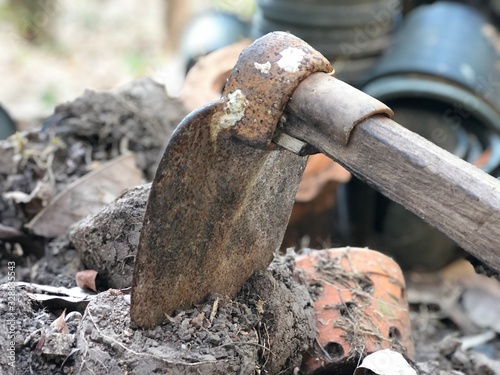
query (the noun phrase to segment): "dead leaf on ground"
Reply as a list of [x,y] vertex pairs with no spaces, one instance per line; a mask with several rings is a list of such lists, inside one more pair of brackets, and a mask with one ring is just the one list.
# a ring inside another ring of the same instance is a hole
[[53,199],[50,204],[37,214],[26,226],[39,236],[54,237],[67,233],[70,226],[87,216],[98,212],[117,197],[125,190],[138,185],[142,183],[143,177],[142,171],[136,166],[134,154],[130,153],[121,156],[107,163],[100,168],[83,176],[75,181]]
[[65,317],[66,309],[64,309],[61,315],[51,323],[51,327],[55,329],[57,332],[62,333],[69,333],[69,330],[67,325],[65,321]]
[[403,356],[399,353],[389,349],[385,349],[373,353],[365,357],[361,365],[355,370],[354,375],[367,375],[371,373],[374,373],[378,375],[417,375],[416,371],[412,368]]
[[76,273],[75,279],[78,286],[82,289],[89,289],[97,293],[96,280],[98,272],[94,270],[83,270],[85,271],[80,271]]
[[[91,298],[95,297],[95,294],[90,294],[77,287],[72,288],[58,287],[37,284],[22,282],[16,282],[16,287],[26,292],[29,298],[40,303],[45,307],[52,311],[67,308],[71,310],[84,311]],[[8,288],[8,284],[1,284],[0,289],[4,288]]]
[[38,181],[35,187],[29,195],[25,193],[20,191],[15,191],[7,192],[3,194],[4,199],[12,201],[17,204],[25,204],[25,210],[31,217],[37,214],[45,208],[50,203],[53,198],[55,194],[55,187],[53,182]]

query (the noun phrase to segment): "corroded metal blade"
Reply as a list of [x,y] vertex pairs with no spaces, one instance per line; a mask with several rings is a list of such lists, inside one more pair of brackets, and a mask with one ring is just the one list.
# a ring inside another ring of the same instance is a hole
[[170,140],[153,182],[141,234],[133,280],[131,315],[133,321],[140,326],[149,327],[161,323],[173,310],[190,306],[211,293],[234,296],[242,285],[255,270],[266,268],[282,241],[306,159],[274,146],[271,141],[284,108],[294,90],[301,81],[313,72],[332,71],[328,61],[303,41],[287,33],[273,33],[258,40],[243,53],[227,83],[221,100],[194,112],[181,122]]

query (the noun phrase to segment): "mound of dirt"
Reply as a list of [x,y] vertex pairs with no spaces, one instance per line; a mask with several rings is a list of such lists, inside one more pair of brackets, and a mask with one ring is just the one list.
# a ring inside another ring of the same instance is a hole
[[74,101],[57,106],[53,115],[47,118],[38,129],[27,132],[17,133],[7,140],[0,140],[0,227],[0,246],[1,260],[13,260],[26,263],[29,256],[38,259],[43,256],[50,241],[43,237],[33,235],[24,227],[43,209],[51,205],[55,197],[78,179],[118,156],[132,152],[137,166],[148,181],[153,177],[164,148],[174,129],[186,113],[181,104],[175,99],[168,97],[164,86],[149,78],[143,78],[108,92],[97,92],[89,90]]

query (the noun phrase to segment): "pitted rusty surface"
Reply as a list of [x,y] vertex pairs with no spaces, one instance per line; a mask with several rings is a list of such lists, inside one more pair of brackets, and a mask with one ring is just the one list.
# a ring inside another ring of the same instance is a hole
[[273,149],[271,141],[282,113],[291,96],[298,85],[312,73],[319,72],[331,73],[333,69],[327,59],[302,40],[288,33],[282,32],[274,32],[257,40],[242,53],[224,88],[222,100],[225,104],[221,122],[217,117],[212,126],[212,138],[228,133],[250,146],[263,149]]
[[144,219],[135,265],[132,292],[131,316],[136,325],[150,327],[163,323],[165,315],[199,302],[212,292],[233,297],[254,271],[265,269],[282,242],[306,159],[285,150],[268,147],[288,99],[299,82],[315,71],[331,71],[328,61],[303,42],[287,33],[274,33],[257,41],[243,53],[228,82],[222,99],[192,113],[179,124],[164,153],[153,182]]
[[216,293],[226,296],[234,296],[254,271],[266,269],[282,241],[299,183],[307,160],[283,149],[271,151],[248,147],[235,138],[218,137],[214,143],[211,138],[210,125],[223,111],[223,103],[215,102],[189,115],[178,127],[167,147],[153,182],[146,211],[137,255],[133,281],[131,315],[134,322],[143,327],[150,327],[163,323],[166,314],[172,314],[174,310],[186,308],[201,301],[209,294]]

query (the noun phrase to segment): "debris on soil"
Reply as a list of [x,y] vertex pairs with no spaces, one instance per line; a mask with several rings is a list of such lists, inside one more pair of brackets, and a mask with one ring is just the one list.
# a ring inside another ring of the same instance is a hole
[[130,305],[127,296],[112,296],[105,291],[89,304],[80,327],[78,346],[82,353],[76,357],[75,366],[83,374],[102,373],[115,374],[132,373],[137,374],[166,373],[184,373],[188,374],[209,373],[219,374],[230,373],[251,373],[255,370],[258,347],[258,338],[253,328],[256,323],[255,318],[248,307],[240,305],[232,301],[218,300],[216,316],[210,323],[209,318],[217,298],[210,299],[205,303],[192,309],[181,312],[164,325],[151,330],[142,330],[132,328],[129,315]]
[[[49,304],[29,297],[29,293],[48,291],[57,292],[57,288],[49,287],[41,288],[22,286],[16,288],[16,304],[14,312],[8,307],[8,294],[12,284],[0,284],[0,324],[6,327],[9,321],[15,321],[16,374],[25,375],[33,373],[54,374],[90,374],[94,373],[123,374],[127,371],[134,374],[165,373],[264,374],[297,374],[304,353],[312,350],[316,334],[312,299],[305,288],[294,282],[294,256],[276,258],[267,272],[256,274],[246,283],[236,299],[232,301],[217,295],[210,296],[204,303],[166,317],[162,326],[149,330],[138,329],[129,321],[130,297],[113,289],[90,297],[86,309],[79,309],[83,314],[75,310],[75,304]],[[466,349],[457,336],[457,331],[450,328],[443,330],[445,322],[428,319],[426,329],[431,333],[435,329],[433,337],[416,336],[417,361],[414,365],[420,375],[457,375],[498,374],[498,361],[494,360],[487,346]],[[65,323],[69,333],[56,332],[51,326],[68,305]],[[10,373],[7,351],[0,352],[0,373]],[[419,316],[413,315],[415,332],[420,333],[424,311]],[[9,347],[8,336],[0,335],[1,347]],[[435,339],[440,334],[445,333],[439,341]]]
[[[128,294],[104,292],[92,298],[80,321],[78,313],[66,321],[68,333],[58,332],[50,325],[61,315],[61,311],[48,312],[29,298],[23,290],[19,290],[16,311],[8,313],[7,305],[0,305],[2,319],[13,319],[18,322],[16,340],[16,366],[18,374],[42,373],[121,374],[128,372],[135,374],[170,373],[197,374],[201,373],[222,374],[282,373],[293,374],[300,365],[303,353],[313,345],[315,335],[312,303],[306,289],[293,280],[292,262],[278,258],[267,271],[254,275],[244,287],[236,299],[232,301],[220,296],[210,296],[207,301],[190,309],[176,312],[174,316],[165,316],[165,325],[149,330],[136,329],[129,319],[130,302]],[[1,371],[8,371],[4,352],[0,356]],[[7,283],[0,287],[0,294],[3,299],[8,292]]]
[[484,354],[476,351],[465,350],[461,348],[460,342],[452,336],[448,336],[442,340],[427,347],[425,351],[425,361],[419,362],[416,365],[419,375],[473,375],[482,374],[495,375],[500,374],[499,369],[499,362],[490,358]]
[[414,349],[405,284],[401,270],[394,260],[379,252],[365,248],[355,248],[348,247],[314,251],[297,257],[297,271],[306,286],[313,289],[316,320],[318,350],[310,355],[303,365],[305,373],[315,373],[320,370],[337,370],[342,369],[342,373],[353,373],[363,356],[385,349],[391,349],[405,355],[409,359],[414,359]]

